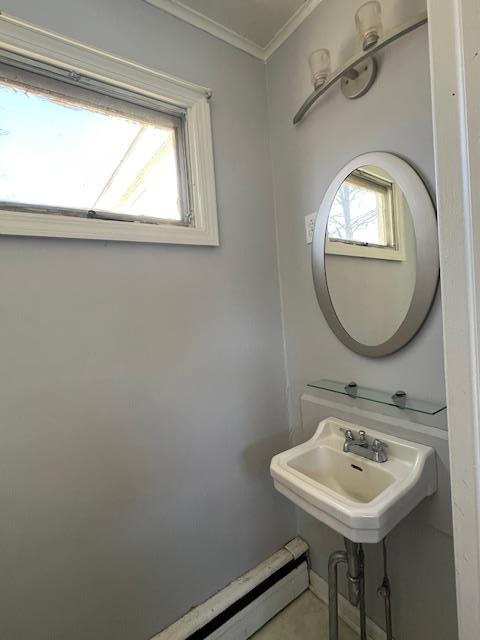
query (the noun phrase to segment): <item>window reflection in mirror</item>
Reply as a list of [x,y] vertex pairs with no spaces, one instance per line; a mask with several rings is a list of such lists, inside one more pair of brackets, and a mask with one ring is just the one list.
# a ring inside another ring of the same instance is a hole
[[331,206],[327,231],[327,253],[384,259],[403,260],[404,256],[402,244],[402,209],[398,190],[394,182],[387,174],[377,167],[362,167],[351,173],[341,185]]
[[329,238],[332,240],[360,244],[372,244],[378,246],[395,246],[395,237],[392,218],[392,195],[393,187],[392,183],[358,169],[346,179],[338,191],[330,214],[328,226]]
[[401,325],[409,309],[416,281],[416,243],[412,217],[406,197],[392,176],[380,167],[362,166],[351,173],[341,184],[330,207],[325,248],[325,271],[330,298],[337,317],[347,332],[360,343],[370,346],[381,344],[391,338]]

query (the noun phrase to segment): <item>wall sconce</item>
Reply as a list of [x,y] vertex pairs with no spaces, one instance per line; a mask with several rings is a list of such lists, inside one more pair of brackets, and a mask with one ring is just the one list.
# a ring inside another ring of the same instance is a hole
[[316,90],[323,85],[331,72],[330,54],[328,49],[318,49],[320,50],[313,51],[309,58],[309,62],[311,73],[312,84],[313,84]]
[[378,0],[370,0],[361,6],[357,11],[355,15],[355,21],[357,29],[362,42],[363,49],[366,50],[376,44],[379,39],[382,29],[381,6]]
[[330,53],[326,48],[313,51],[309,58],[309,62],[314,90],[301,107],[293,119],[295,125],[302,120],[313,105],[331,86],[340,81],[343,95],[349,99],[359,98],[367,92],[373,84],[377,75],[377,64],[373,54],[381,50],[391,43],[427,22],[427,12],[422,14],[382,36],[383,27],[381,6],[378,0],[369,0],[358,9],[355,15],[355,24],[362,43],[362,51],[342,65],[332,73],[330,69]]

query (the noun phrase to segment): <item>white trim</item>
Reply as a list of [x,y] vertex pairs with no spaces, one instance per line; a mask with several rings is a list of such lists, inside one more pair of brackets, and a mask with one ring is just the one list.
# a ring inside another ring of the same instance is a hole
[[217,630],[208,636],[208,640],[244,640],[250,637],[282,610],[290,604],[303,593],[309,589],[309,575],[306,561],[295,569],[229,620]]
[[[339,618],[356,633],[360,638],[359,616],[359,612],[357,608],[352,605],[345,597],[339,594],[338,599],[338,608]],[[311,569],[310,571],[310,589],[315,596],[328,606],[328,582]],[[383,629],[379,627],[368,617],[366,626],[368,640],[386,640],[386,635]]]
[[143,0],[146,2],[208,33],[249,54],[262,60],[265,60],[263,48],[247,38],[239,34],[210,18],[200,13],[176,0]]
[[480,332],[480,187],[478,180],[480,172],[480,146],[478,138],[480,127],[480,14],[477,0],[428,0],[430,51],[439,235],[442,279],[442,295],[452,499],[459,636],[460,640],[470,640],[477,637],[480,626]]
[[297,29],[323,0],[307,0],[292,16],[288,21],[275,35],[264,49],[264,55],[263,60],[267,61],[275,52]]
[[[328,238],[325,243],[325,255],[343,256],[361,258],[365,260],[382,260],[394,262],[400,262],[405,261],[405,256],[402,252],[403,246],[399,243],[397,248],[387,246],[383,247],[374,245],[364,245],[346,242],[339,240],[331,240]],[[399,239],[399,233],[396,238]]]
[[210,18],[185,5],[180,0],[143,0],[146,2],[200,29],[261,60],[266,62],[270,57],[302,23],[323,0],[307,0],[289,19],[273,37],[268,44],[264,47],[241,35]]
[[118,85],[131,90],[129,69],[134,70],[148,95],[158,97],[158,80],[163,82],[162,89],[163,99],[174,103],[181,96],[182,100],[193,104],[201,93],[207,98],[212,94],[210,89],[175,77],[160,71],[114,55],[32,24],[0,11],[0,47],[22,55],[33,55],[36,59],[104,81],[115,80]]
[[192,189],[192,202],[195,222],[195,226],[151,225],[136,223],[93,220],[49,215],[0,211],[0,234],[16,235],[83,238],[143,242],[208,245],[218,245],[218,230],[209,99],[211,93],[209,89],[173,77],[161,72],[121,58],[51,32],[11,16],[0,13],[0,49],[51,65],[177,106],[186,110],[187,130],[187,150],[189,158]]
[[200,629],[270,576],[291,561],[299,557],[308,551],[308,546],[301,538],[297,537],[256,567],[231,583],[206,601],[188,612],[184,616],[155,636],[151,640],[185,640],[196,631]]

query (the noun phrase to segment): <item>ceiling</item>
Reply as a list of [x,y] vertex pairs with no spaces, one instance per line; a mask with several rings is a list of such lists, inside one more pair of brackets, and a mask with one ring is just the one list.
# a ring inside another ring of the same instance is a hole
[[145,0],[148,2],[264,60],[288,37],[322,0]]
[[305,2],[304,0],[180,0],[183,4],[208,17],[238,34],[248,39],[264,48],[292,16]]

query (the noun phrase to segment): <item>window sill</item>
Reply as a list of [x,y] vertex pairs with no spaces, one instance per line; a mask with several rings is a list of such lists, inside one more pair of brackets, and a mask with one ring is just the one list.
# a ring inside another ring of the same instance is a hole
[[405,261],[405,253],[400,250],[389,248],[382,248],[370,246],[353,245],[339,242],[328,242],[327,240],[325,252],[328,255],[334,255],[348,257],[403,262],[401,261]]
[[189,226],[174,224],[151,225],[142,223],[80,218],[71,218],[63,216],[48,215],[2,210],[0,214],[0,235],[46,237],[122,241],[148,243],[181,244],[215,246],[219,244],[217,231],[216,227]]

